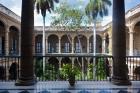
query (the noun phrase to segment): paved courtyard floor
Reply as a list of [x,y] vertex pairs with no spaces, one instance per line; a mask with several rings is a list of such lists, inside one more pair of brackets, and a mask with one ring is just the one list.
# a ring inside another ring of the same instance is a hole
[[140,81],[133,81],[131,86],[118,86],[114,85],[110,82],[104,81],[77,81],[75,86],[73,87],[69,86],[69,83],[66,81],[47,81],[43,82],[36,82],[38,83],[32,86],[17,86],[13,85],[16,83],[12,82],[0,82],[0,93],[140,93]]

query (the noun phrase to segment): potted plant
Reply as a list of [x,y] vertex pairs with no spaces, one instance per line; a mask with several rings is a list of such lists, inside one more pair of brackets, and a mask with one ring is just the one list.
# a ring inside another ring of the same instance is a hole
[[74,86],[75,84],[75,80],[76,76],[80,74],[80,71],[78,67],[74,66],[71,65],[73,64],[64,64],[61,69],[60,72],[69,82],[70,86]]

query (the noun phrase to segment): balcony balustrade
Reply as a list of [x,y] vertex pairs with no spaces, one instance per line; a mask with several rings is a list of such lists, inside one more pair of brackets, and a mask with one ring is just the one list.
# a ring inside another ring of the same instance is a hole
[[[38,81],[63,81],[67,80],[64,75],[61,74],[61,68],[62,68],[64,64],[72,64],[70,65],[75,66],[80,69],[80,73],[77,77],[76,75],[76,80],[81,81],[108,81],[111,79],[112,75],[112,71],[113,67],[112,66],[113,62],[113,58],[112,56],[104,55],[99,54],[99,55],[94,56],[91,54],[79,54],[81,53],[73,54],[67,54],[63,53],[65,54],[48,54],[45,56],[34,56],[34,60],[35,74],[37,78]],[[0,81],[13,81],[17,79],[19,77],[20,73],[20,56],[0,56]],[[126,56],[126,63],[128,68],[128,72],[129,78],[131,81],[136,81],[140,80],[140,56]],[[45,62],[43,62],[43,58],[45,58]]]

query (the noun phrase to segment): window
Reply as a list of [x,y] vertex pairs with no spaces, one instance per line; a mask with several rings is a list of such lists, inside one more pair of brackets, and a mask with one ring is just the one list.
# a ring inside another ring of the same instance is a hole
[[37,42],[36,45],[36,53],[42,53],[42,43],[41,42]]
[[80,53],[81,52],[80,45],[79,43],[76,43],[76,46],[75,53]]
[[69,53],[70,51],[70,44],[69,43],[65,43],[64,46],[64,53]]
[[92,43],[89,43],[89,52],[92,53],[93,53],[93,48],[92,45],[93,47]]

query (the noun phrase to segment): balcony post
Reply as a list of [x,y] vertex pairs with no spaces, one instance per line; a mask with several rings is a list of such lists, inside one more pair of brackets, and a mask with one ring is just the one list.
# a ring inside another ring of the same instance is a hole
[[128,70],[128,66],[126,64],[126,39],[125,24],[125,5],[124,0],[113,0],[113,26],[112,35],[113,43],[112,41],[113,55],[113,72],[112,83],[118,85],[129,85],[132,83],[129,81]]

